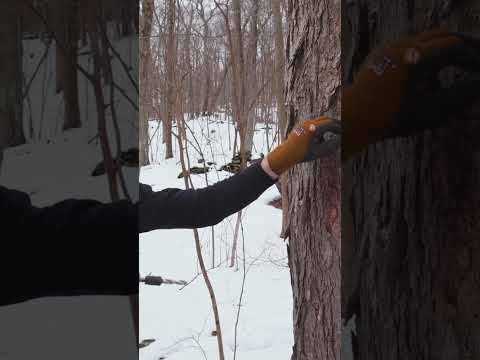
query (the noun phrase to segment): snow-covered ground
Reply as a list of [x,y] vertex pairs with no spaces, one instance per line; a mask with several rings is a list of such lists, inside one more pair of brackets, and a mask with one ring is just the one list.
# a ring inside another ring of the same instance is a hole
[[[273,186],[243,212],[243,237],[239,236],[239,267],[229,268],[228,263],[237,215],[230,216],[214,228],[215,249],[215,268],[209,270],[219,307],[226,359],[233,359],[236,317],[242,285],[243,274],[242,259],[242,239],[245,243],[246,279],[238,327],[236,358],[240,360],[286,360],[290,358],[293,341],[291,284],[286,255],[286,247],[279,235],[281,228],[281,211],[266,203],[278,195],[278,190]],[[218,358],[217,338],[211,334],[215,327],[208,290],[199,271],[192,230],[160,230],[140,235],[140,273],[145,276],[150,273],[172,279],[194,281],[183,289],[174,285],[153,286],[141,285],[140,290],[140,339],[156,339],[152,344],[140,350],[140,360],[193,360]],[[216,162],[207,175],[191,175],[195,187],[203,187],[228,177],[230,173],[216,170],[231,159],[234,134],[232,123],[228,124],[222,114],[208,119],[201,117],[187,122],[189,143],[188,150],[191,166],[204,166],[196,161],[201,157],[198,151],[199,147],[206,161]],[[150,132],[155,135],[152,144],[152,165],[141,168],[140,181],[149,184],[157,191],[169,187],[184,188],[184,180],[176,178],[181,171],[178,148],[175,144],[174,159],[164,160],[164,148],[160,141],[161,135],[157,122],[151,121]],[[199,229],[205,262],[212,268],[212,228]],[[259,124],[255,133],[253,159],[261,153],[267,154],[265,124]]]

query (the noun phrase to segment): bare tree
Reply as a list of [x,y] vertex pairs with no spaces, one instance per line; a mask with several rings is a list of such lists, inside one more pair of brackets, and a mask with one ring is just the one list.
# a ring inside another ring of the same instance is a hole
[[1,166],[3,149],[9,146],[16,145],[24,143],[25,139],[23,131],[23,107],[22,86],[23,82],[22,73],[22,34],[19,27],[20,23],[11,20],[16,17],[16,6],[8,2],[3,2],[0,5],[0,26],[3,37],[3,43],[0,52],[1,56],[5,61],[2,62],[2,71],[0,71],[0,81],[2,88],[2,96],[0,99],[0,168]]
[[[193,229],[197,257],[204,280],[208,290],[211,302],[215,323],[216,335],[217,339],[219,360],[225,360],[222,331],[218,306],[214,289],[204,262],[199,234],[197,229]],[[177,137],[180,150],[180,159],[183,173],[185,174],[184,178],[185,188],[188,189],[193,188],[190,176],[186,166],[187,162],[185,159],[184,150],[184,146],[182,142],[182,137],[186,140],[186,133],[184,124],[184,120],[179,114],[179,133]]]
[[257,59],[258,37],[259,2],[254,0],[251,4],[251,15],[249,21],[250,25],[249,38],[249,42],[247,52],[247,71],[245,75],[245,80],[248,85],[248,92],[246,88],[246,112],[245,116],[247,121],[245,133],[245,151],[251,152],[253,143],[253,139],[256,120],[257,86]]
[[194,85],[193,78],[194,66],[192,63],[192,57],[191,53],[192,45],[192,32],[194,17],[194,8],[193,4],[190,4],[190,8],[188,9],[189,17],[189,22],[185,24],[186,32],[184,50],[185,55],[184,58],[186,65],[188,73],[187,77],[188,81],[188,103],[187,108],[190,115],[189,118],[193,118],[195,105],[194,94]]
[[209,106],[210,104],[212,77],[211,50],[211,46],[209,45],[211,41],[210,36],[211,32],[209,23],[214,15],[214,11],[212,9],[208,15],[206,11],[203,0],[196,0],[196,4],[199,15],[202,22],[203,34],[203,54],[204,76],[203,98],[202,113],[206,116],[210,111]]
[[285,57],[284,34],[280,5],[282,0],[272,0],[272,7],[275,30],[275,63],[274,86],[277,108],[277,115],[279,123],[279,133],[284,136],[286,129],[287,119],[286,117],[284,85],[285,71]]
[[165,125],[164,129],[166,150],[165,157],[167,159],[173,157],[172,138],[172,128],[175,115],[175,71],[177,59],[176,58],[176,38],[175,34],[176,14],[176,0],[168,0],[167,5],[167,31],[168,33],[166,49],[167,87],[167,111],[166,118],[163,120]]
[[95,95],[95,101],[97,112],[97,125],[104,162],[105,168],[107,175],[111,200],[115,202],[119,200],[117,177],[117,167],[114,160],[109,142],[108,132],[107,132],[105,104],[102,80],[102,55],[100,51],[101,41],[100,29],[98,22],[101,17],[100,12],[93,2],[89,2],[88,33],[89,43],[92,49],[93,67],[93,74],[89,76]]
[[65,115],[63,129],[77,128],[81,127],[80,113],[78,97],[78,75],[77,67],[78,57],[79,25],[78,2],[70,0],[64,2],[64,14],[60,15],[60,19],[55,27],[55,37],[63,46],[56,48],[57,79],[57,92],[63,91]]
[[151,68],[151,43],[152,23],[154,7],[154,0],[142,0],[142,15],[140,18],[140,99],[140,122],[139,126],[140,154],[140,166],[149,165],[149,136],[148,132],[150,115],[151,113],[153,96],[150,90],[151,88],[150,72]]
[[246,98],[245,71],[244,42],[242,26],[242,12],[240,0],[232,0],[233,4],[233,41],[231,51],[232,55],[235,59],[235,65],[233,68],[234,76],[233,86],[236,90],[234,95],[238,100],[236,119],[238,129],[240,136],[240,146],[242,157],[242,163],[245,158],[245,150],[246,121],[245,104]]

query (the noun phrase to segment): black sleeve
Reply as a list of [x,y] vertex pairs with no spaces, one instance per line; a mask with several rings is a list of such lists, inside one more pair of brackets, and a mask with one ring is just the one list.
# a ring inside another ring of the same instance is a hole
[[217,224],[226,217],[240,210],[255,200],[269,187],[276,182],[261,168],[260,162],[227,179],[202,189],[193,190],[168,189],[158,192],[154,192],[146,185],[141,184],[139,208],[139,224],[140,232],[146,232],[157,229],[184,228],[198,228]]
[[32,206],[27,195],[20,192],[0,188],[1,214],[3,221],[2,228],[7,237],[2,236],[0,256],[1,266],[1,283],[0,306],[39,297],[52,296],[93,295],[124,295],[138,293],[138,206],[125,201],[108,204],[87,200],[68,200],[46,208],[37,208]]

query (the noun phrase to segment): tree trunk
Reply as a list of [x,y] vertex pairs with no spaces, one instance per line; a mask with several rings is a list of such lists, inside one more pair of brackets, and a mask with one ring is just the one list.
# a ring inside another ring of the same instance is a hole
[[78,96],[78,75],[77,68],[78,56],[79,26],[78,3],[73,0],[62,2],[63,14],[59,15],[59,23],[55,35],[61,45],[57,47],[57,91],[63,91],[65,115],[63,130],[81,127],[80,113]]
[[186,110],[189,114],[189,119],[193,119],[194,113],[194,98],[193,77],[194,67],[192,63],[191,49],[192,29],[194,17],[194,9],[192,4],[189,13],[189,22],[186,30],[185,47],[185,62],[188,73],[187,77],[188,89],[188,95],[187,110]]
[[[340,305],[340,157],[338,152],[312,164],[295,166],[288,174],[289,214],[290,237],[289,242],[289,260],[294,301],[294,344],[292,360],[327,360],[340,358],[340,340],[341,328]],[[340,110],[338,102],[341,79],[340,72],[340,0],[290,0],[288,4],[288,26],[287,51],[288,67],[286,89],[288,108],[289,127],[304,120],[311,112],[337,114]]]
[[211,99],[210,107],[214,112],[217,108],[218,104],[218,98],[219,98],[222,91],[226,85],[225,85],[228,73],[228,71],[230,67],[230,62],[226,60],[226,63],[224,67],[220,76],[220,80],[213,95]]
[[92,51],[93,65],[94,70],[91,79],[91,83],[93,87],[94,91],[97,114],[97,127],[108,181],[111,200],[115,202],[119,200],[117,177],[117,170],[109,142],[106,119],[106,109],[103,90],[102,73],[101,75],[102,63],[100,48],[100,31],[98,23],[98,19],[99,13],[93,0],[88,3],[89,8],[88,19],[88,29],[89,43]]
[[209,105],[210,101],[211,83],[211,55],[209,54],[210,50],[209,42],[210,32],[208,21],[203,17],[204,26],[203,33],[203,39],[204,43],[203,48],[204,74],[205,78],[203,99],[202,114],[207,116],[210,112]]
[[168,35],[167,40],[166,55],[167,77],[167,116],[165,120],[165,147],[166,149],[165,158],[168,159],[173,157],[172,139],[172,127],[175,116],[176,88],[175,82],[176,60],[175,24],[176,20],[176,0],[168,0],[167,9]]
[[274,88],[277,106],[277,113],[279,132],[283,138],[285,134],[287,121],[285,103],[284,85],[285,71],[285,49],[283,35],[284,34],[280,6],[281,0],[272,0],[272,6],[275,31],[275,63],[274,84]]
[[15,4],[8,2],[2,2],[0,5],[0,36],[2,43],[0,51],[2,62],[2,68],[0,72],[0,168],[2,157],[3,149],[7,147],[24,143],[25,139],[23,131],[23,110],[22,89],[21,84],[23,83],[22,74],[22,49],[20,27],[20,21],[11,21],[18,16]]
[[151,35],[154,6],[154,0],[142,0],[142,14],[140,20],[140,90],[140,122],[139,126],[140,154],[140,166],[144,166],[149,164],[149,143],[148,124],[152,106],[151,107],[152,100],[151,85],[149,80],[150,76],[151,62]]
[[[348,173],[349,192],[343,192],[343,205],[351,211],[351,237],[342,242],[342,285],[343,313],[346,319],[355,314],[357,345],[354,354],[356,359],[380,360],[407,359],[446,360],[451,359],[480,359],[480,191],[480,163],[478,155],[479,112],[464,115],[444,128],[371,146],[366,152],[345,167],[344,174]],[[348,30],[355,34],[346,49],[348,68],[344,78],[349,79],[370,50],[377,44],[444,24],[453,30],[480,32],[479,7],[478,1],[457,2],[436,0],[421,0],[414,3],[399,0],[389,1],[387,5],[378,0],[353,4],[347,10],[349,15]]]
[[258,30],[259,5],[257,1],[252,2],[252,7],[250,21],[250,37],[247,56],[248,66],[248,70],[246,74],[246,82],[248,85],[248,92],[247,96],[248,100],[245,106],[247,124],[245,138],[245,151],[251,152],[253,145],[253,139],[256,122],[256,113],[257,109],[255,105],[258,102],[256,98],[257,94],[257,66]]
[[245,82],[245,68],[242,23],[242,14],[240,0],[233,0],[233,25],[234,23],[233,40],[232,53],[235,54],[235,60],[233,70],[235,71],[236,77],[233,82],[233,85],[236,89],[236,94],[234,91],[234,101],[237,101],[236,121],[240,136],[240,152],[242,156],[242,164],[245,157],[246,122],[245,103],[245,91],[246,87]]

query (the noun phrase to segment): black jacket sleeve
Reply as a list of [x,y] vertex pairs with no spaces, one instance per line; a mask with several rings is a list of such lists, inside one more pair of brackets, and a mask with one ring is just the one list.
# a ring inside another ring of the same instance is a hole
[[146,232],[157,229],[182,228],[199,228],[216,224],[228,216],[240,210],[255,200],[269,187],[276,182],[261,168],[260,162],[227,179],[202,189],[193,190],[168,189],[158,192],[153,192],[149,186],[141,184],[139,210],[139,232]]
[[49,296],[98,295],[125,295],[138,293],[138,238],[139,226],[141,232],[163,228],[188,228],[212,225],[241,209],[253,201],[274,182],[258,165],[254,165],[240,173],[214,185],[200,190],[189,190],[169,189],[156,193],[146,186],[141,186],[141,200],[138,205],[125,201],[107,204],[89,200],[67,200],[50,207],[40,208],[32,206],[29,197],[24,193],[0,187],[0,227],[2,234],[0,241],[0,305],[7,305],[35,298]]
[[138,293],[138,206],[126,201],[108,204],[87,200],[67,200],[50,207],[38,208],[31,205],[29,198],[26,194],[0,187],[0,223],[2,231],[0,258],[1,280],[0,305],[12,304],[34,298],[48,296],[93,295],[124,295]]

